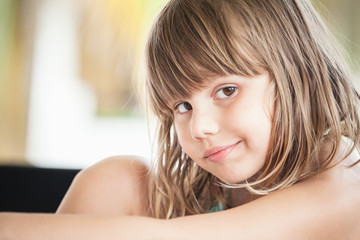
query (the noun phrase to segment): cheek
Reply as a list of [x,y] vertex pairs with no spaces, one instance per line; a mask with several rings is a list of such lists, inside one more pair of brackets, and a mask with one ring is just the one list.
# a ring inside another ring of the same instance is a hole
[[196,162],[196,160],[200,157],[199,154],[199,147],[195,141],[194,142],[190,132],[190,131],[186,123],[174,123],[174,127],[177,134],[177,137],[180,145],[183,151],[192,159]]
[[181,146],[185,151],[186,149],[186,143],[189,142],[189,134],[187,130],[186,132],[186,126],[175,121],[174,123],[174,127],[177,135],[178,140]]
[[272,126],[272,121],[271,116],[273,111],[273,107],[259,99],[253,99],[245,104],[241,103],[233,106],[227,110],[226,117],[226,122],[228,127],[228,131],[239,135],[243,138],[250,148],[255,150],[263,155],[267,150],[270,138]]

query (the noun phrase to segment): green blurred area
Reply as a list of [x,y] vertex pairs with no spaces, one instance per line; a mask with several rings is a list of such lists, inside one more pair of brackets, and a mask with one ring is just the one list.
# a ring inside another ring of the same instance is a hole
[[15,28],[14,21],[16,15],[15,8],[16,10],[15,1],[11,0],[1,0],[0,3],[0,104],[5,100],[4,98],[5,94],[4,90],[4,86],[6,79],[6,70],[10,61],[11,57],[11,50],[13,45]]
[[360,69],[360,26],[360,0],[312,0],[315,6],[322,16],[338,42],[341,47],[345,50],[344,54],[348,61],[349,65],[355,74],[359,75]]

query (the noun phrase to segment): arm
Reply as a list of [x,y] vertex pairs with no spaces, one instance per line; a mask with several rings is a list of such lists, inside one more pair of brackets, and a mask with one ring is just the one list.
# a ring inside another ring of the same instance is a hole
[[325,187],[320,184],[310,187],[299,185],[275,193],[239,207],[221,212],[184,217],[171,220],[159,220],[143,217],[123,217],[79,215],[5,214],[0,214],[0,239],[103,239],[170,239],[275,239],[279,240],[284,239],[342,239],[354,229],[354,225],[349,225],[349,218],[353,224],[359,223],[358,213],[354,213],[354,206],[348,203],[348,196],[337,197],[348,190],[342,190],[344,186]]
[[136,226],[139,224],[144,226],[144,230],[154,222],[159,221],[148,218],[136,218],[136,224],[133,224],[134,218],[122,218],[119,216],[132,215],[137,215],[139,216],[147,214],[147,173],[148,169],[143,160],[138,157],[128,156],[118,156],[108,158],[88,168],[81,171],[74,180],[59,207],[57,211],[57,215],[47,214],[0,213],[0,239],[119,239],[119,236],[125,239],[132,239],[135,232],[137,237],[141,237]]
[[349,171],[348,167],[344,170],[313,178],[288,188],[279,191],[241,206],[221,212],[183,217],[170,220],[157,220],[145,217],[129,216],[122,217],[107,215],[90,215],[68,214],[61,215],[0,213],[0,239],[84,239],[170,239],[247,239],[275,239],[279,240],[286,239],[298,240],[303,239],[309,240],[316,239],[357,239],[360,234],[359,224],[360,220],[360,208],[359,179],[343,171]]
[[316,177],[310,180],[276,192],[247,204],[226,211],[201,215],[192,216],[170,220],[171,223],[166,229],[169,235],[172,233],[172,238],[167,239],[231,239],[286,240],[290,239],[295,240],[312,240],[325,239],[329,240],[348,239],[358,239],[360,232],[359,224],[360,220],[360,195],[357,190],[360,184],[358,180],[354,181],[344,180],[344,178],[348,178],[347,174],[341,173],[331,176],[328,175]]
[[75,239],[73,240],[84,239],[90,240],[101,239],[111,240],[128,239],[161,239],[156,236],[156,233],[161,233],[160,225],[159,223],[163,221],[144,217],[119,217],[92,215],[66,214],[57,215],[49,214],[34,214],[12,213],[0,213],[0,240],[20,240],[24,239],[29,240],[46,240],[50,239],[54,240]]

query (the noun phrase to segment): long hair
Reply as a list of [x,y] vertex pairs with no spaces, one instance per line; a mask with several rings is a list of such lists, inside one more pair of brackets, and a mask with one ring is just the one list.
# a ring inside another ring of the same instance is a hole
[[[272,129],[266,162],[259,176],[254,181],[227,187],[246,187],[251,191],[258,194],[265,194],[297,183],[329,168],[337,152],[342,136],[348,136],[354,143],[350,152],[359,146],[359,96],[350,81],[347,68],[333,41],[329,31],[308,0],[171,0],[159,15],[152,28],[146,48],[147,90],[151,108],[158,118],[158,151],[153,171],[154,175],[150,187],[150,215],[159,218],[169,218],[206,212],[214,203],[223,199],[226,194],[218,179],[195,164],[181,149],[173,125],[173,114],[167,103],[173,99],[188,97],[203,86],[211,75],[228,75],[232,74],[251,77],[267,71],[275,88],[275,108],[272,118]],[[325,139],[332,139],[332,152],[324,161],[319,159],[319,147]]]

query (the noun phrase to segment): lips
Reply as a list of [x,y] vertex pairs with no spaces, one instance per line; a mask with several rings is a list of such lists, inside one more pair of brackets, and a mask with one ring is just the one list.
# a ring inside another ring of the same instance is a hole
[[204,158],[212,162],[218,162],[226,158],[237,146],[240,142],[240,141],[234,144],[225,146],[217,147],[212,148],[204,152]]

